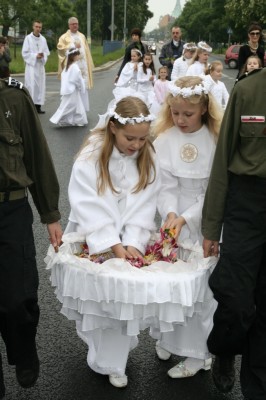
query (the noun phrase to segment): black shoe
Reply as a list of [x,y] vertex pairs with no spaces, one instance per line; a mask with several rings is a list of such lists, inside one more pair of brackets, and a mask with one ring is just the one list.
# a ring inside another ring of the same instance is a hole
[[235,370],[234,365],[235,357],[233,356],[216,356],[213,365],[212,370],[212,374],[213,380],[217,389],[223,393],[227,393],[231,391],[234,385],[235,379]]
[[19,384],[24,388],[28,388],[33,387],[36,382],[39,376],[39,360],[36,352],[32,357],[24,363],[16,365],[16,377]]
[[5,389],[3,373],[2,365],[2,361],[1,354],[0,355],[0,399],[4,398],[5,394]]
[[35,105],[35,107],[37,111],[37,113],[41,114],[45,114],[45,111],[41,110],[41,105]]

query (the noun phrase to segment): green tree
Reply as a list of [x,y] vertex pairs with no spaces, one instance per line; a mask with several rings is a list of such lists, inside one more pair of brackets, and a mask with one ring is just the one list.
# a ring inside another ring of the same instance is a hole
[[[111,34],[109,27],[111,23],[111,14],[112,0],[98,0],[96,1],[91,1],[91,35],[93,39],[110,40]],[[128,0],[127,3],[127,15],[126,17],[128,33],[133,27],[137,27],[143,30],[147,22],[153,15],[148,8],[148,0],[134,0],[133,3]],[[114,3],[115,12],[114,19],[114,23],[117,28],[114,33],[115,39],[122,40],[124,36],[124,0],[115,0]],[[87,2],[83,0],[76,0],[74,4],[77,15],[79,19],[81,31],[82,29],[86,33],[87,13]]]
[[225,0],[188,0],[185,5],[181,15],[177,19],[174,23],[181,26],[183,33],[183,37],[187,40],[191,40],[196,42],[200,40],[204,40],[208,42],[225,42],[227,37],[227,32],[228,22],[225,13]]
[[225,8],[227,13],[234,22],[235,27],[245,28],[245,30],[251,21],[258,21],[262,24],[266,24],[266,0],[237,0],[239,1],[231,0],[226,0]]

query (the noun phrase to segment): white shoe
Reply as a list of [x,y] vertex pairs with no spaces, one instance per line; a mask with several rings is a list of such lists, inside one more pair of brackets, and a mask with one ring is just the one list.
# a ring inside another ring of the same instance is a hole
[[206,370],[204,371],[210,370],[212,362],[212,358],[210,358],[206,360],[197,360],[203,362],[196,363],[199,365],[191,366],[187,365],[189,362],[186,363],[187,360],[189,361],[191,359],[187,359],[183,362],[183,361],[178,364],[172,368],[168,371],[168,375],[172,378],[182,378],[191,377],[195,375],[199,370]]
[[172,354],[158,345],[156,344],[155,348],[156,350],[157,355],[160,360],[168,360],[170,357],[171,355]]
[[122,388],[127,386],[128,380],[127,375],[119,376],[115,374],[110,374],[109,377],[109,382],[114,386],[118,388]]

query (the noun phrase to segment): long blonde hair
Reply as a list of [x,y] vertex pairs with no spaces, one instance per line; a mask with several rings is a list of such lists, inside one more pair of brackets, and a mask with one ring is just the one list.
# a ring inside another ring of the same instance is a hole
[[[174,124],[171,112],[171,106],[178,105],[180,99],[184,100],[193,104],[199,104],[207,110],[202,116],[202,123],[207,125],[208,129],[214,136],[217,142],[218,137],[223,114],[222,110],[214,98],[211,93],[206,94],[203,92],[200,94],[195,94],[188,97],[184,98],[180,95],[175,96],[171,93],[168,93],[159,114],[155,124],[152,129],[152,133],[155,137],[159,134],[164,132],[174,126]],[[193,89],[196,85],[201,85],[203,81],[200,77],[194,76],[186,76],[180,78],[173,83],[180,88],[189,88]]]
[[[92,131],[91,135],[85,144],[87,145],[91,139],[99,138],[101,145],[101,149],[97,163],[99,167],[99,172],[97,180],[97,186],[98,194],[103,194],[109,186],[113,193],[117,193],[112,183],[109,168],[109,161],[115,145],[115,136],[111,131],[110,124],[111,120],[118,129],[123,129],[124,125],[119,122],[113,115],[107,121],[105,127],[101,129],[97,128]],[[155,180],[156,172],[152,153],[156,153],[149,137],[147,138],[144,145],[139,151],[136,161],[139,175],[139,181],[133,189],[133,193],[137,193],[145,188]],[[117,103],[114,112],[123,118],[133,118],[142,115],[145,117],[150,114],[148,107],[140,98],[129,96],[122,99]],[[150,122],[140,122],[143,123],[150,124]]]

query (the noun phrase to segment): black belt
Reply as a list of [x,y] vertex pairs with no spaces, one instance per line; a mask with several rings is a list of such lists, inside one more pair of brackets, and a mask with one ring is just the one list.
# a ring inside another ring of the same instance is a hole
[[7,192],[0,192],[0,203],[9,201],[18,200],[23,198],[27,196],[27,191],[25,188],[23,189]]

